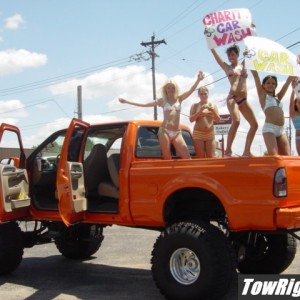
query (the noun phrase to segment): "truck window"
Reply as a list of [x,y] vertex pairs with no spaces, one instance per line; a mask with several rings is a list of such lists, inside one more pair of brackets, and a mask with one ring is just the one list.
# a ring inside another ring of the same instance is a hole
[[160,145],[158,139],[157,134],[159,127],[141,127],[138,129],[138,133],[136,143],[136,154],[135,152],[136,157],[151,158],[162,158],[162,155]]
[[14,160],[10,158],[15,157],[17,161],[21,159],[21,154],[19,141],[17,133],[9,130],[5,130],[3,133],[1,140],[1,150],[0,163],[3,164],[7,164],[14,165],[15,160]]
[[101,144],[105,146],[107,150],[107,154],[109,157],[111,153],[120,153],[121,146],[122,144],[123,136],[125,129],[124,125],[113,125],[111,126],[98,126],[100,127],[95,126],[90,128],[85,146],[84,155],[84,161],[86,157],[88,157],[93,147],[98,144]]
[[[136,157],[145,158],[162,158],[162,155],[158,139],[157,134],[159,127],[139,127],[136,144]],[[195,157],[195,152],[191,135],[188,131],[183,129],[182,131],[183,137],[188,147],[191,157]],[[173,158],[180,158],[176,153],[175,148],[171,144],[171,152]]]

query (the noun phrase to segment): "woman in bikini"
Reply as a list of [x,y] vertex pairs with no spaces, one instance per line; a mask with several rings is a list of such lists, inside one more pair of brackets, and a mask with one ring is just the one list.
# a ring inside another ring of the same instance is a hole
[[217,62],[224,71],[227,76],[231,86],[227,100],[227,107],[232,119],[232,124],[229,130],[227,140],[227,144],[225,152],[225,157],[229,157],[232,156],[232,145],[236,135],[240,122],[240,111],[249,124],[250,128],[247,134],[245,146],[242,156],[252,156],[251,151],[251,146],[256,132],[258,128],[258,124],[253,111],[247,100],[247,88],[246,84],[247,72],[244,66],[244,61],[240,65],[238,61],[240,50],[238,46],[234,44],[226,50],[227,56],[230,64],[225,63],[214,49],[211,49],[213,55]]
[[265,122],[262,130],[265,143],[269,155],[290,155],[290,148],[288,140],[284,130],[284,124],[285,120],[284,115],[282,102],[281,101],[285,94],[287,90],[289,85],[294,77],[289,76],[278,94],[275,93],[277,85],[277,77],[269,75],[265,77],[261,84],[258,74],[256,70],[251,70],[254,78],[258,96],[260,103],[265,115]]
[[181,158],[190,158],[190,154],[187,147],[180,130],[180,123],[181,103],[186,99],[194,92],[197,87],[199,83],[204,77],[204,73],[200,71],[195,82],[190,89],[183,94],[179,95],[179,90],[177,84],[170,80],[166,82],[162,89],[162,97],[147,103],[139,103],[119,98],[120,102],[142,107],[146,107],[159,106],[163,108],[163,120],[162,125],[158,133],[158,137],[161,148],[162,154],[164,159],[172,159],[170,148],[172,143],[176,151]]
[[190,122],[195,122],[193,133],[193,141],[197,158],[210,158],[215,156],[216,145],[215,140],[214,125],[214,121],[219,122],[220,118],[217,107],[208,101],[208,89],[205,87],[200,87],[198,90],[198,95],[201,102],[195,103],[191,106],[190,113]]
[[300,96],[295,97],[295,91],[296,83],[298,79],[292,81],[292,90],[290,98],[290,108],[289,106],[290,117],[293,123],[295,130],[295,135],[296,149],[299,156],[300,156]]

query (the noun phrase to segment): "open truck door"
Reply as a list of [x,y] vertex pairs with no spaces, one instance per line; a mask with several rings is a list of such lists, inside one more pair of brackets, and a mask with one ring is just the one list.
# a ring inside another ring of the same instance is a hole
[[73,118],[66,133],[60,156],[58,165],[56,182],[59,205],[59,211],[62,219],[66,225],[69,225],[80,221],[84,219],[84,214],[87,209],[87,199],[85,195],[84,176],[82,160],[84,148],[84,144],[89,128],[89,124],[85,122]]
[[[26,159],[19,129],[12,125],[2,123],[0,126],[0,147],[3,148],[3,153],[0,160],[0,222],[5,222],[11,220],[23,218],[29,215],[28,210],[30,206],[30,199],[28,195],[29,188],[27,171],[25,167]],[[8,150],[4,151],[9,148],[15,150],[14,152],[18,152],[18,156],[14,153],[12,156]]]

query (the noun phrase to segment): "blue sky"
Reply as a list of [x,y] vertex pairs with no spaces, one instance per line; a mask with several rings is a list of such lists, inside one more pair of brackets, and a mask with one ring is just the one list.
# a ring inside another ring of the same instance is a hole
[[[120,96],[133,100],[147,101],[152,99],[152,71],[147,48],[142,46],[140,42],[149,42],[154,33],[156,40],[165,40],[167,44],[160,44],[155,50],[158,55],[156,59],[156,95],[160,96],[160,88],[168,78],[173,78],[179,85],[182,92],[189,88],[194,81],[198,70],[203,70],[206,75],[205,83],[209,83],[210,100],[217,105],[221,114],[228,114],[224,101],[229,89],[229,83],[216,63],[207,47],[203,32],[202,18],[210,12],[233,8],[249,8],[257,30],[257,35],[276,41],[286,47],[295,54],[300,54],[300,33],[299,16],[300,2],[295,0],[277,1],[268,0],[228,1],[194,0],[177,1],[169,0],[153,0],[149,1],[131,0],[2,0],[0,6],[0,121],[19,126],[25,147],[31,147],[40,143],[51,133],[67,125],[72,117],[77,117],[77,86],[82,85],[83,111],[83,120],[94,123],[132,119],[153,119],[153,108],[143,109],[121,104],[116,100]],[[258,102],[251,74],[248,78],[249,101],[255,111],[260,127],[255,138],[252,150],[257,156],[265,150],[261,132],[264,117]],[[238,154],[242,153],[248,126],[243,120],[232,149]],[[196,92],[183,105],[182,123],[192,127],[187,117],[191,104],[198,101]],[[289,90],[284,100],[285,115],[288,116]],[[226,60],[225,47],[221,47],[216,50]],[[292,149],[295,154],[294,137],[292,130]],[[161,112],[158,108],[158,119],[161,119]],[[281,84],[285,77],[278,76]],[[245,47],[242,41],[239,47]]]

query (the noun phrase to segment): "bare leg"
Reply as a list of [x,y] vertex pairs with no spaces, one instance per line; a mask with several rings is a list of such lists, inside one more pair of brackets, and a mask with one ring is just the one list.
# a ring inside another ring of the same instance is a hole
[[240,105],[239,108],[240,111],[250,126],[246,139],[245,147],[244,149],[243,156],[252,156],[251,151],[251,146],[256,132],[258,128],[258,124],[253,111],[248,102],[246,101]]
[[235,103],[234,99],[231,99],[227,100],[227,106],[232,119],[232,123],[228,133],[226,150],[225,151],[225,155],[229,155],[229,157],[232,153],[232,145],[236,135],[238,128],[240,124],[240,116],[237,104]]
[[216,145],[215,139],[207,141],[205,143],[206,154],[206,157],[209,158],[215,157]]
[[281,136],[277,138],[278,147],[279,151],[278,150],[280,156],[281,155],[285,155],[289,156],[290,154],[290,148],[288,140],[286,135],[284,134],[281,135]]
[[162,153],[164,159],[171,159],[170,145],[170,141],[169,137],[166,132],[163,131],[165,130],[160,129],[158,136],[159,141]]
[[268,153],[268,155],[278,155],[278,149],[277,140],[274,134],[270,132],[267,132],[263,133],[263,136]]
[[198,139],[193,141],[194,142],[194,146],[197,158],[201,158],[205,157],[205,146],[203,141]]
[[183,138],[181,133],[179,133],[174,139],[172,142],[175,148],[177,153],[178,153],[181,158],[187,158],[185,159],[191,158],[190,155],[189,151],[185,142]]

